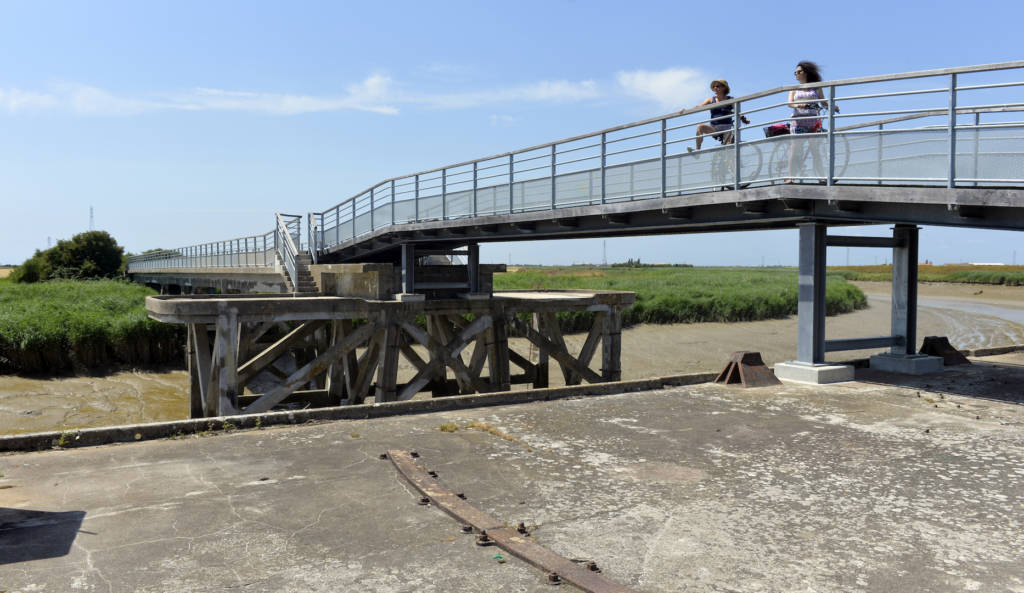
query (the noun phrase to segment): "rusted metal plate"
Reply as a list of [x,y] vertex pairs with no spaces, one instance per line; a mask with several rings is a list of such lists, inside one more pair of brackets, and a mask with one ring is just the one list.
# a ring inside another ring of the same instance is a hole
[[548,573],[548,582],[555,584],[562,582],[569,583],[589,593],[636,593],[635,591],[606,579],[594,564],[571,560],[555,553],[540,545],[522,530],[510,527],[505,523],[476,508],[442,483],[433,475],[415,461],[416,454],[403,450],[388,450],[387,456],[405,479],[422,493],[425,498],[458,521],[478,531],[477,544],[488,545],[492,543],[503,550]]
[[944,366],[948,366],[964,364],[971,364],[967,358],[950,344],[946,336],[926,336],[918,353],[936,356],[941,356],[944,360]]
[[740,383],[744,387],[758,387],[782,384],[767,367],[763,361],[759,352],[745,351],[736,351],[731,354],[729,362],[714,382],[728,384]]

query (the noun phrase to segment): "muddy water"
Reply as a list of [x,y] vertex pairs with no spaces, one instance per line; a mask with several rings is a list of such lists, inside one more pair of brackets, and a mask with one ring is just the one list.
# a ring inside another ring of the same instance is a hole
[[0,434],[8,434],[92,427],[130,423],[160,421],[187,418],[189,411],[187,396],[188,376],[184,370],[158,372],[123,372],[105,376],[41,379],[12,376],[0,376]]
[[[184,370],[157,372],[124,372],[106,376],[46,379],[0,376],[0,434],[9,434],[188,418],[188,378]],[[624,379],[720,370],[733,350],[759,350],[769,365],[796,357],[796,317],[787,319],[732,324],[712,323],[636,327],[623,331],[622,366]],[[971,285],[923,284],[919,290],[918,335],[946,335],[956,347],[967,348],[1024,343],[1024,287],[996,287]],[[889,301],[890,287],[888,283],[857,283],[868,296],[869,309],[827,319],[826,334],[830,338],[888,335],[890,319]],[[830,353],[829,360],[841,360],[865,356],[874,351]],[[570,348],[578,352],[586,335],[566,336]],[[560,385],[560,373],[552,362],[551,385]],[[400,380],[408,380],[414,371],[403,364]],[[517,339],[512,346],[525,355],[529,347]]]

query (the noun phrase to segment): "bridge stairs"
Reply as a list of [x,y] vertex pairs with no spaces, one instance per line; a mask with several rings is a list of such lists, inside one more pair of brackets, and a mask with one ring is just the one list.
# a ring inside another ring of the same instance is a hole
[[306,252],[301,252],[295,256],[295,265],[297,274],[297,285],[293,284],[292,280],[284,266],[279,254],[277,258],[282,270],[282,276],[288,291],[294,294],[318,294],[319,290],[310,269],[312,262],[312,256]]

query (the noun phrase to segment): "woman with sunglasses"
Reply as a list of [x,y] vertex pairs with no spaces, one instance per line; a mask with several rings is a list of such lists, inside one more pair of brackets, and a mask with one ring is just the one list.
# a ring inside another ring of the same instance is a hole
[[[704,135],[711,135],[725,144],[730,144],[732,140],[731,131],[734,125],[733,117],[734,111],[734,104],[723,106],[710,108],[710,122],[700,124],[697,128],[697,134],[695,142],[697,151],[701,150]],[[719,79],[711,82],[710,87],[715,94],[704,101],[698,107],[726,101],[733,98],[729,95],[730,89],[727,81]],[[748,119],[741,115],[740,120],[747,124],[751,123]],[[694,152],[693,148],[688,147],[688,152]]]
[[[815,89],[801,90],[794,90],[789,92],[789,104],[793,109],[793,122],[791,127],[794,134],[820,132],[822,127],[818,114],[828,106],[820,87]],[[822,82],[819,66],[813,62],[807,61],[800,61],[793,74],[800,84]],[[835,112],[839,112],[838,108],[834,108]]]
[[[790,126],[791,134],[822,133],[822,122],[818,114],[829,106],[820,87],[811,89],[790,90],[788,103],[793,109],[793,120]],[[805,150],[809,150],[813,160],[813,164],[816,174],[820,177],[823,166],[819,146],[798,146],[794,143],[789,154],[789,165],[790,175],[799,175],[800,171],[794,171],[794,164],[798,165],[796,169],[801,169],[805,154]],[[794,76],[800,84],[822,82],[819,66],[813,62],[807,61],[802,61],[797,64],[794,72]],[[834,112],[838,113],[839,109],[833,105]],[[793,179],[787,179],[786,183],[793,183]]]

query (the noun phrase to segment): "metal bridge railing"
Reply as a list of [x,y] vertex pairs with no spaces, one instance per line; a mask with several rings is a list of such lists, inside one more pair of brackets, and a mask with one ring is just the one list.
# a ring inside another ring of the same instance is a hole
[[[1020,102],[1024,61],[791,85],[739,97],[714,106],[735,105],[732,134],[737,142],[722,145],[708,137],[701,152],[686,151],[696,138],[696,127],[709,119],[709,105],[506,153],[385,180],[326,210],[307,214],[307,245],[314,258],[323,252],[392,225],[567,208],[783,183],[817,183],[827,185],[919,185],[941,187],[1024,186],[1024,102]],[[766,137],[762,128],[792,121],[789,91],[822,89],[822,132]],[[300,250],[299,232],[288,231]]]
[[[310,214],[317,230],[310,235],[311,252],[323,251],[391,225],[574,207],[779,183],[930,185],[942,187],[1024,185],[1024,122],[1017,116],[1024,108],[1019,99],[1024,61],[786,86],[733,99],[736,113],[752,120],[748,125],[735,116],[732,133],[739,142],[722,146],[706,137],[705,150],[690,154],[685,147],[695,140],[696,126],[708,120],[709,105],[563,140],[386,180],[324,211]],[[790,90],[822,89],[824,108],[821,133],[764,137],[762,127],[791,121]]]
[[275,264],[275,242],[274,231],[263,234],[195,245],[175,249],[154,251],[128,258],[128,273],[155,270],[214,268],[273,268]]

